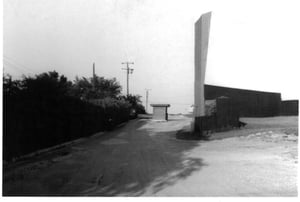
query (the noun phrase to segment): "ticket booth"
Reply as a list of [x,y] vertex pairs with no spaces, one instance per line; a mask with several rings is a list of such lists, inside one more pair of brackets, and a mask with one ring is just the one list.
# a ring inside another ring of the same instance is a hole
[[168,120],[168,114],[167,110],[169,106],[170,108],[170,104],[151,104],[151,105],[153,108],[153,119],[156,120]]

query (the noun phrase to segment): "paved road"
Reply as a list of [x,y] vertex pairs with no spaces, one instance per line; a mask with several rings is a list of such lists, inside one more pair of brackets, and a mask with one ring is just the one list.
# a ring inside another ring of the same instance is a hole
[[127,196],[293,196],[297,195],[296,177],[297,173],[297,146],[298,138],[294,135],[287,136],[277,131],[268,130],[250,135],[244,132],[243,136],[205,142],[177,140],[175,136],[176,131],[190,124],[190,119],[180,116],[174,117],[168,122],[156,122],[149,120],[133,120],[126,125],[101,137],[90,138],[85,141],[48,155],[37,161],[25,164],[6,171],[4,177],[4,195],[72,195]]

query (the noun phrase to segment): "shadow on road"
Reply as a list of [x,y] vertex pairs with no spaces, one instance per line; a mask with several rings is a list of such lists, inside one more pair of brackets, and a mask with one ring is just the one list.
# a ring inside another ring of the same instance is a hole
[[175,170],[175,172],[178,171],[175,175],[171,176],[163,177],[159,181],[159,182],[154,185],[153,193],[156,193],[168,186],[174,185],[177,181],[184,179],[191,175],[192,173],[201,169],[201,167],[205,165],[200,158],[187,158],[189,159],[185,159],[182,165],[176,168],[179,170]]
[[200,144],[199,142],[189,142],[176,140],[175,135],[178,130],[184,126],[182,120],[168,122],[156,123],[149,120],[138,119],[129,122],[127,125],[114,131],[109,132],[105,136],[88,139],[84,142],[72,147],[71,154],[65,159],[55,161],[52,159],[45,159],[52,164],[33,170],[22,170],[23,174],[21,179],[17,177],[20,171],[16,170],[12,176],[4,178],[3,189],[3,195],[38,195],[49,196],[53,195],[58,196],[80,196],[84,195],[97,196],[127,196],[152,195],[186,178],[206,165],[201,158],[191,158],[186,155],[192,149]]
[[[197,142],[189,142],[179,141],[175,139],[175,135],[180,125],[181,119],[176,122],[147,122],[143,121],[136,129],[123,138],[131,139],[129,145],[124,144],[120,146],[120,153],[116,153],[117,156],[110,162],[112,167],[116,167],[114,161],[118,162],[119,168],[111,170],[105,174],[102,184],[88,193],[86,192],[83,194],[92,195],[102,195],[106,196],[121,195],[125,196],[152,195],[173,184],[188,177],[194,172],[199,171],[201,167],[206,165],[201,158],[191,158],[186,155],[190,150],[199,145]],[[177,124],[177,129],[173,126]]]

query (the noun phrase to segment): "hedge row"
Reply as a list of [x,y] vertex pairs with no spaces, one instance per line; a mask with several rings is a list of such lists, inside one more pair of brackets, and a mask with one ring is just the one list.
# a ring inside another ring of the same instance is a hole
[[32,98],[23,94],[11,95],[4,94],[3,101],[3,127],[3,160],[11,160],[12,158],[27,154],[34,151],[52,146],[82,137],[92,135],[93,133],[109,129],[116,125],[129,120],[130,105],[123,100],[107,100],[102,106],[98,106],[73,97],[66,96],[48,97]]

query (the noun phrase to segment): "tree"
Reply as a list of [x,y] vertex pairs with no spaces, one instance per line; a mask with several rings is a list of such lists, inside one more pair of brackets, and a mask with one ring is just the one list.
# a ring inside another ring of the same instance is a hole
[[15,96],[20,97],[17,99],[37,100],[35,99],[47,98],[51,97],[56,98],[67,95],[69,95],[72,84],[65,76],[61,75],[61,76],[55,71],[51,71],[51,72],[39,74],[34,77],[29,77],[23,76],[22,80],[12,80],[10,75],[5,75],[3,78],[3,84],[4,96]]
[[134,109],[135,113],[138,114],[143,114],[147,113],[145,111],[144,105],[143,107],[141,100],[141,96],[139,95],[130,95],[132,94],[125,96],[121,96],[121,98],[127,101],[131,104],[131,108]]
[[4,97],[7,96],[19,94],[17,93],[20,91],[21,87],[21,81],[19,80],[12,80],[12,77],[8,74],[3,76],[3,93]]
[[72,85],[72,83],[63,75],[60,76],[56,71],[50,71],[50,72],[37,75],[34,77],[25,77],[23,78],[21,86],[22,90],[26,91],[29,95],[39,97],[43,96],[44,97],[57,97],[62,96],[69,95],[70,89]]
[[115,78],[111,79],[106,79],[103,77],[95,76],[95,78],[91,77],[92,78],[86,78],[84,77],[80,78],[76,77],[76,78],[73,85],[71,94],[76,97],[78,97],[84,100],[97,99],[103,99],[107,97],[113,98],[117,98],[120,94],[122,89],[120,84],[119,83]]
[[[108,129],[112,129],[119,124],[129,120],[130,115],[131,105],[128,101],[119,97],[121,91],[121,87],[115,79],[106,79],[98,77],[95,80],[83,78],[81,79],[77,78],[74,84],[66,79],[66,77],[54,71],[52,72],[44,73],[31,77],[24,76],[19,80],[14,80],[7,74],[3,78],[3,159],[9,160],[15,157],[57,144]],[[84,102],[78,99],[81,95],[84,99],[103,98],[98,100],[100,104],[95,104],[91,102]]]

